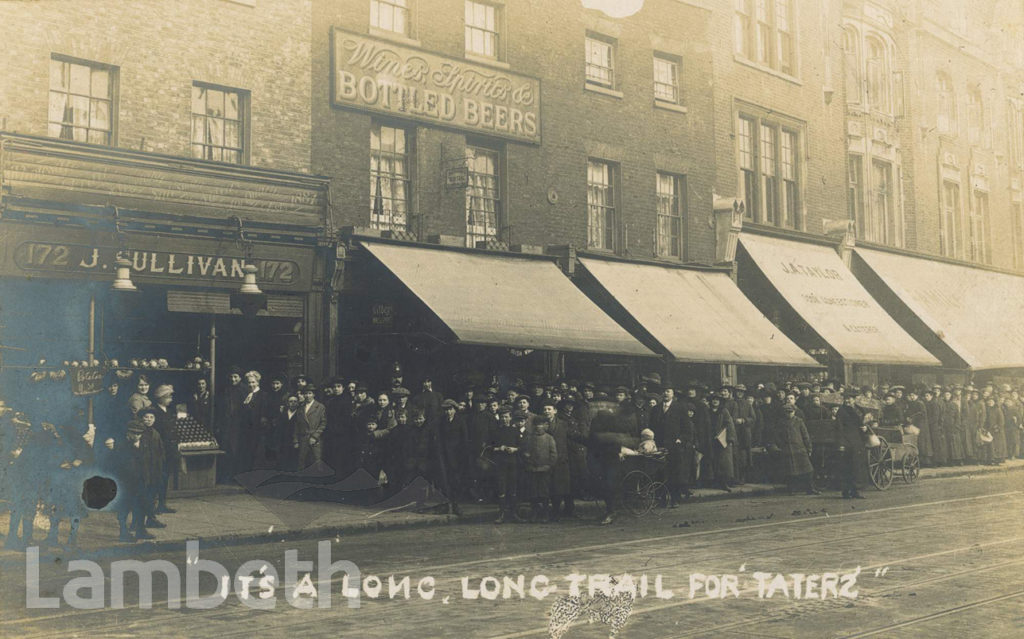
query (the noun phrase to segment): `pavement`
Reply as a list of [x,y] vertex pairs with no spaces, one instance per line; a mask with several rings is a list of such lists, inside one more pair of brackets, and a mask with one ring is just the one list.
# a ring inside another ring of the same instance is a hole
[[[493,504],[462,504],[460,517],[440,511],[444,509],[419,508],[412,502],[396,505],[395,498],[379,505],[363,506],[325,501],[302,501],[252,493],[238,486],[219,486],[206,491],[172,493],[168,503],[177,512],[159,516],[166,528],[149,530],[156,538],[150,541],[128,543],[118,542],[118,524],[114,513],[101,511],[91,513],[81,524],[77,555],[125,556],[182,547],[187,540],[200,540],[205,547],[276,541],[289,541],[346,536],[389,529],[437,526],[445,524],[491,522],[497,513]],[[922,469],[919,480],[925,482],[935,478],[965,477],[1014,472],[1024,469],[1024,460],[1014,459],[997,466],[970,465]],[[739,498],[777,493],[783,486],[750,483],[732,488],[730,494],[717,489],[697,489],[687,503]],[[601,511],[598,502],[578,502],[577,510],[581,517],[596,518]],[[50,524],[45,518],[37,517],[34,538],[37,542],[45,536]],[[18,551],[0,550],[0,562],[8,563],[22,556]],[[897,473],[890,491],[908,488]],[[8,522],[5,516],[0,523],[0,533],[7,534]],[[61,524],[60,540],[66,539],[68,523]],[[686,503],[678,512],[685,513]],[[60,547],[51,552],[63,552]]]

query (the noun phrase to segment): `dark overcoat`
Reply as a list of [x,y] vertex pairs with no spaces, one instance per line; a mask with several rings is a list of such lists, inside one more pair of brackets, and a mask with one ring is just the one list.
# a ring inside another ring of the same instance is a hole
[[780,471],[787,477],[792,477],[812,473],[813,469],[810,458],[810,453],[812,445],[809,435],[803,420],[795,415],[783,419],[777,426],[775,430],[775,444],[779,450],[778,462]]

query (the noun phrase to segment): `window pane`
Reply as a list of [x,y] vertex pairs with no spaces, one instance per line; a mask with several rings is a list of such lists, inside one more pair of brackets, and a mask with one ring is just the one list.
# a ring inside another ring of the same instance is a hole
[[105,132],[110,129],[109,112],[109,103],[101,100],[91,100],[91,109],[89,125],[92,128],[99,129]]
[[91,95],[94,97],[109,97],[109,72],[104,69],[93,69],[91,77]]
[[232,92],[225,94],[225,117],[229,119],[236,120],[240,119],[239,116],[239,94]]
[[223,145],[223,120],[212,118],[208,118],[206,122],[207,138],[207,142],[212,145],[221,146]]
[[49,95],[48,115],[48,119],[51,123],[55,122],[59,123],[65,120],[67,100],[67,94],[58,92],[51,91]]
[[223,117],[224,113],[224,96],[223,92],[215,89],[207,89],[206,112],[207,115],[215,117]]
[[71,80],[70,89],[72,93],[88,96],[90,92],[90,67],[78,64],[71,64]]
[[240,137],[240,132],[239,123],[228,120],[224,122],[224,147],[241,148]]
[[90,101],[88,97],[75,95],[71,97],[73,112],[73,123],[78,126],[84,126],[88,124],[89,118],[89,105]]
[[99,130],[88,130],[88,142],[95,144],[107,144],[109,139],[107,132]]
[[50,59],[50,88],[53,89],[66,91],[68,87],[68,83],[67,72],[68,74],[67,64],[58,60]]

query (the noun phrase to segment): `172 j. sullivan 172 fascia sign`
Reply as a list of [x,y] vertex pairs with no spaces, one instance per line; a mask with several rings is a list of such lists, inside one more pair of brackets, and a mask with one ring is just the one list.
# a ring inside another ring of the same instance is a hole
[[540,80],[485,65],[442,56],[385,40],[349,32],[335,28],[333,32],[333,103],[338,106],[350,107],[533,143],[540,143]]

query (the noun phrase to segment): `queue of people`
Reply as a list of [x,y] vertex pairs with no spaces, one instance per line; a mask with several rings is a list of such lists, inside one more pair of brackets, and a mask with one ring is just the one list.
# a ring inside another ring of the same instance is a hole
[[[362,381],[334,378],[320,388],[305,374],[292,379],[233,368],[215,404],[206,378],[198,378],[184,405],[175,403],[175,388],[140,375],[126,400],[116,381],[96,401],[95,425],[78,430],[34,421],[0,401],[1,490],[12,515],[7,547],[23,546],[32,540],[34,515],[41,509],[52,522],[45,543],[56,544],[60,520],[70,521],[69,545],[74,545],[80,522],[88,513],[81,500],[81,480],[98,469],[117,480],[111,508],[117,512],[122,542],[153,538],[148,528],[164,527],[157,515],[174,512],[167,504],[167,491],[181,467],[174,417],[184,411],[210,428],[225,452],[221,476],[224,482],[252,469],[301,470],[323,461],[342,479],[361,471],[377,483],[381,496],[391,496],[421,477],[441,491],[453,513],[461,502],[495,503],[499,511],[494,523],[555,521],[576,515],[577,500],[600,499],[604,504],[601,523],[611,523],[622,506],[621,482],[629,456],[656,455],[664,461],[662,507],[676,508],[697,486],[727,491],[750,480],[785,479],[790,490],[818,494],[815,478],[825,472],[836,477],[844,498],[862,498],[865,452],[876,430],[895,429],[915,439],[923,466],[972,463],[998,464],[1024,454],[1024,408],[1019,391],[1007,385],[911,387],[883,384],[878,387],[799,382],[724,385],[714,389],[695,381],[676,388],[650,373],[631,386],[600,387],[588,382],[520,383],[504,389],[495,384],[465,388],[446,397],[429,377],[421,380],[417,392],[408,391],[397,363],[390,383],[372,394]],[[836,455],[834,468],[815,466],[810,425],[826,433]]]
[[[335,378],[319,389],[307,376],[271,379],[271,390],[258,402],[260,374],[234,372],[227,393],[238,393],[222,402],[227,412],[219,433],[234,472],[257,467],[297,470],[323,460],[340,478],[362,469],[379,482],[384,494],[397,492],[420,476],[441,489],[454,509],[468,501],[493,501],[500,508],[496,521],[551,520],[575,516],[575,501],[597,497],[605,501],[604,521],[611,521],[619,507],[623,458],[651,446],[665,455],[665,507],[676,507],[697,486],[729,491],[746,481],[785,478],[790,490],[818,494],[815,478],[825,471],[838,477],[844,498],[862,498],[865,450],[875,429],[897,427],[917,436],[923,466],[971,462],[994,463],[1021,454],[1022,408],[1020,394],[1006,386],[911,388],[884,384],[876,388],[809,382],[708,387],[695,381],[678,388],[662,384],[659,374],[644,375],[635,385],[610,388],[582,382],[474,386],[446,396],[436,390],[432,378],[422,379],[416,393],[407,389],[397,363],[390,383],[371,394],[363,381]],[[826,430],[837,454],[835,468],[823,469],[815,465],[808,423]]]

